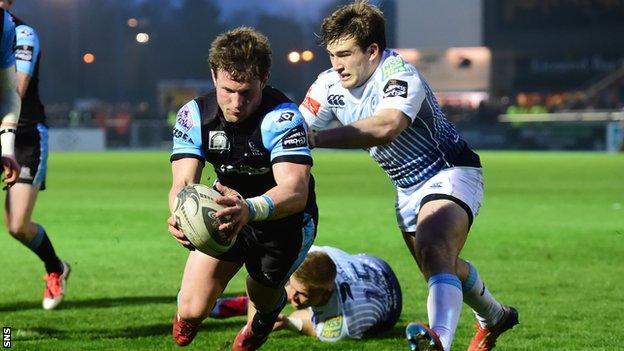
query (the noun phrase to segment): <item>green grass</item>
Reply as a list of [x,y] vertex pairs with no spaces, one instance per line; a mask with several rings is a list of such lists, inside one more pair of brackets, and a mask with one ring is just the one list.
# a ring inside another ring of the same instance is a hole
[[[163,152],[130,152],[126,153],[56,153],[51,156],[47,190],[40,195],[34,218],[45,226],[59,254],[74,267],[66,300],[57,311],[44,311],[40,308],[43,268],[36,256],[6,234],[1,236],[0,326],[12,326],[14,350],[177,350],[170,336],[171,320],[186,253],[166,232],[166,201],[170,178],[168,155]],[[486,181],[486,199],[462,254],[478,267],[489,288],[501,301],[518,307],[522,324],[500,339],[499,350],[618,350],[622,349],[624,253],[624,156],[598,153],[544,153],[482,152]],[[382,257],[394,267],[404,290],[404,308],[400,322],[392,331],[378,338],[330,345],[283,330],[271,336],[264,350],[404,350],[403,328],[411,319],[426,320],[426,287],[395,226],[393,185],[364,152],[317,152],[314,167],[321,218],[317,244],[336,246],[353,253],[365,252]],[[226,350],[245,319],[206,320],[189,350]],[[456,336],[453,350],[465,350],[472,333],[473,314],[465,307]],[[236,275],[226,293],[243,292],[243,274]]]

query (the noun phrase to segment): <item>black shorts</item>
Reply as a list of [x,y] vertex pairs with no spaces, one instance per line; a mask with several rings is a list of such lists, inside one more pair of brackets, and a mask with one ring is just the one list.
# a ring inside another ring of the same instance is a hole
[[17,183],[22,183],[31,184],[35,186],[40,186],[40,190],[45,190],[45,179],[47,171],[48,145],[48,129],[44,124],[40,123],[35,126],[29,127],[21,127],[16,130],[15,151],[16,159],[21,168]]
[[249,275],[258,282],[268,287],[277,288],[283,286],[291,275],[304,259],[315,238],[318,221],[318,214],[303,213],[283,219],[272,221],[253,222],[243,228],[231,249],[216,258],[227,261],[243,262]]

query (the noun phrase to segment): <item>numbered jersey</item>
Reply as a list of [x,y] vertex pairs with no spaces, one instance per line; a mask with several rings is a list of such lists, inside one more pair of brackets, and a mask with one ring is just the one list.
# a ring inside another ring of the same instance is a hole
[[41,49],[39,39],[35,30],[26,24],[17,17],[13,16],[16,26],[15,58],[17,71],[28,75],[30,79],[28,86],[22,101],[21,111],[19,121],[18,128],[34,127],[39,123],[45,123],[45,114],[44,107],[40,100],[38,87],[39,81],[39,65],[41,54]]
[[[307,140],[307,126],[296,105],[277,90],[270,86],[263,89],[261,104],[255,113],[240,123],[230,123],[225,120],[216,100],[216,95],[214,91],[189,102],[179,110],[173,132],[173,150],[170,161],[190,157],[209,162],[213,167],[219,181],[223,184],[237,190],[243,197],[252,197],[261,195],[276,185],[272,169],[274,163],[285,162],[312,165],[312,159]],[[309,191],[306,209],[307,213],[316,213],[314,186],[314,179],[310,176]],[[297,223],[303,222],[292,215],[285,220],[291,219]]]
[[336,248],[328,247],[312,246],[311,251],[322,251],[329,255],[332,260],[336,265],[337,273],[334,292],[325,305],[312,307],[312,320],[318,338],[323,341],[336,341],[346,338],[360,338],[367,332],[392,320],[396,321],[401,308],[400,288],[392,271],[386,263],[375,257],[364,255],[350,255]]
[[350,90],[342,87],[338,73],[332,69],[321,73],[308,91],[300,109],[308,124],[315,129],[322,129],[335,120],[346,125],[374,115],[376,111],[387,109],[397,109],[403,112],[412,122],[392,143],[368,148],[369,153],[388,174],[396,186],[406,188],[427,180],[442,169],[457,166],[469,166],[480,167],[478,156],[471,151],[460,137],[457,131],[441,110],[431,89],[426,81],[414,67],[403,60],[395,51],[384,50],[380,64],[367,82],[361,86]]
[[0,10],[0,69],[7,69],[15,64],[14,46],[15,36],[15,27],[12,18],[8,12],[1,8]]

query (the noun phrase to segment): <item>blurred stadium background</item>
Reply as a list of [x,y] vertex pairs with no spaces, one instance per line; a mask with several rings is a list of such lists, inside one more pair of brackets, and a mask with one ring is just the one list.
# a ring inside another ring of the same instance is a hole
[[[7,235],[0,236],[0,326],[12,326],[14,350],[177,350],[170,337],[170,324],[186,252],[165,232],[166,196],[171,181],[168,154],[172,139],[168,120],[181,104],[212,87],[206,61],[208,46],[217,33],[237,25],[254,25],[270,37],[274,52],[271,82],[299,102],[316,74],[330,66],[324,49],[314,42],[320,19],[345,0],[127,0],[15,0],[14,13],[37,28],[42,42],[41,94],[49,117],[51,149],[48,189],[40,195],[34,218],[45,223],[59,253],[73,265],[67,298],[58,310],[46,314],[40,309],[42,268],[36,257]],[[486,199],[463,253],[480,267],[483,276],[501,300],[519,307],[522,324],[500,340],[500,350],[622,350],[624,317],[621,312],[624,245],[624,158],[621,153],[624,98],[624,0],[434,0],[375,0],[389,18],[389,46],[397,48],[425,74],[448,115],[481,156],[485,166]],[[409,321],[426,319],[426,288],[397,230],[393,210],[393,186],[364,152],[315,152],[315,169],[321,221],[317,244],[337,246],[352,253],[365,252],[388,259],[400,279],[406,301],[401,319],[392,332],[366,342],[350,341],[330,346],[332,350],[394,350],[406,348],[402,330]],[[223,321],[207,320],[190,349],[226,350],[244,318]],[[328,350],[329,346],[282,331],[270,338],[264,350]],[[464,309],[453,349],[464,350],[472,333],[473,316]],[[244,292],[242,273],[227,288],[228,295]]]
[[[480,149],[616,150],[621,149],[624,97],[624,1],[582,0],[576,1],[469,0],[465,1],[374,0],[387,14],[389,46],[398,49],[426,75],[450,119],[457,123],[470,144]],[[167,117],[183,103],[212,86],[206,61],[209,42],[222,30],[243,24],[256,26],[270,38],[275,53],[271,83],[285,91],[296,101],[300,101],[316,74],[330,66],[323,48],[317,45],[314,34],[322,17],[344,1],[321,0],[273,1],[178,0],[154,1],[31,0],[15,2],[14,12],[23,17],[40,32],[43,50],[41,89],[51,128],[52,149],[89,149],[168,148],[169,137]]]

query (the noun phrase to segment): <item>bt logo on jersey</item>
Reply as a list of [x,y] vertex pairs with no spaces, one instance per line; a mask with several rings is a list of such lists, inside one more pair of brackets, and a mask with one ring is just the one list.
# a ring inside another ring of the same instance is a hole
[[327,96],[327,102],[330,106],[335,107],[343,107],[345,106],[344,97],[343,95],[332,94]]

